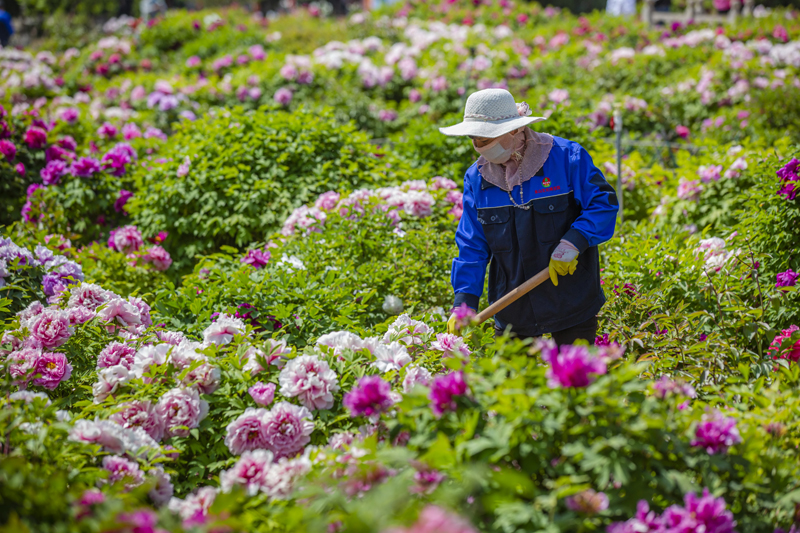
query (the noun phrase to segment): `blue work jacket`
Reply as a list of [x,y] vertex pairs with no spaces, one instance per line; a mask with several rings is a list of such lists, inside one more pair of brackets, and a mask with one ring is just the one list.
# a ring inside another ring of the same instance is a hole
[[451,280],[455,295],[455,307],[464,303],[476,310],[483,290],[487,263],[489,267],[488,299],[492,303],[548,266],[551,254],[562,238],[579,248],[578,265],[574,275],[560,276],[557,287],[548,280],[494,316],[496,327],[503,329],[510,325],[513,332],[521,336],[535,336],[560,331],[579,324],[596,315],[605,302],[600,280],[598,245],[612,238],[618,209],[616,193],[584,149],[577,143],[554,136],[551,151],[541,170],[533,177],[511,191],[514,201],[524,208],[514,206],[507,192],[483,179],[476,162],[467,170],[464,181],[463,214],[455,234],[460,255],[453,261]]

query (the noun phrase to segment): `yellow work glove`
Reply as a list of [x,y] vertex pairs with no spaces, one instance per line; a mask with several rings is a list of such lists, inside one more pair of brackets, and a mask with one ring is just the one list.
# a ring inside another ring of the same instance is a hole
[[457,321],[455,313],[452,313],[447,323],[447,332],[451,334],[458,334],[459,329],[457,323]]
[[549,272],[551,280],[554,286],[558,286],[558,275],[564,276],[568,274],[571,275],[575,272],[577,265],[577,258],[579,254],[578,250],[572,244],[567,241],[562,240],[551,255],[549,266]]

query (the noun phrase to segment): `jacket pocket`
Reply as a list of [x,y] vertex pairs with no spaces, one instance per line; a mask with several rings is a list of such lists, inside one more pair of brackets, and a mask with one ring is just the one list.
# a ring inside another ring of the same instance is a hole
[[569,200],[568,195],[561,195],[552,197],[537,199],[532,202],[535,214],[535,219],[536,233],[538,240],[542,243],[551,243],[557,241],[566,233],[572,221],[569,218]]
[[484,234],[488,244],[493,254],[508,252],[512,250],[514,230],[513,225],[513,219],[511,215],[511,207],[500,207],[498,208],[484,208],[478,209],[477,217],[483,228]]

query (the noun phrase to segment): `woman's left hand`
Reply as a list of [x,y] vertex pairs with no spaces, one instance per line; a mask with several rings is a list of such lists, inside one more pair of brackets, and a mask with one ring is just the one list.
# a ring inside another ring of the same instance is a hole
[[549,272],[551,280],[554,286],[558,286],[558,275],[564,276],[568,274],[571,275],[575,272],[577,265],[577,258],[579,254],[578,250],[570,243],[562,240],[551,255],[549,266]]

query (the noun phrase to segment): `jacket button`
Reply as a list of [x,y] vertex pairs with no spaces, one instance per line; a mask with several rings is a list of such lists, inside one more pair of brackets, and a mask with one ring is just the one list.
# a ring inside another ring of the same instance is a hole
[[491,219],[493,221],[497,220],[496,219],[496,216],[492,216]]
[[552,211],[554,210],[554,205],[550,204],[552,205],[549,205],[549,210]]

